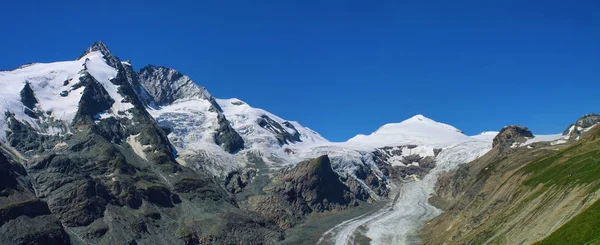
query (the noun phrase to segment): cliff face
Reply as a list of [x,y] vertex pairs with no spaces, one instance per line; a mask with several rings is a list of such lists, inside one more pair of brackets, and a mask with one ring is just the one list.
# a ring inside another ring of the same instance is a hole
[[19,163],[15,163],[9,160],[5,155],[0,152],[0,244],[70,244],[69,238],[58,219],[52,215],[48,206],[44,201],[38,199],[27,180],[25,170]]
[[[570,145],[562,145],[538,144],[531,147],[517,147],[508,152],[504,151],[503,144],[496,144],[492,150],[480,158],[440,177],[436,189],[436,194],[429,200],[446,212],[427,224],[421,232],[425,244],[530,244],[544,239],[582,212],[596,202],[600,196],[598,190],[600,181],[597,177],[600,172],[600,151],[599,144],[600,128],[596,127],[585,133],[583,139]],[[563,244],[573,244],[566,240],[562,240]],[[580,242],[590,241],[584,237]]]
[[340,178],[332,169],[330,159],[326,155],[314,159],[301,162],[292,167],[286,168],[275,174],[274,179],[263,189],[267,195],[262,195],[252,196],[248,199],[249,209],[260,214],[268,220],[275,221],[282,229],[290,228],[293,224],[307,215],[318,212],[332,211],[344,209],[350,206],[358,205],[358,200],[364,201],[368,199],[369,195],[358,195],[352,192],[348,186],[344,185]]

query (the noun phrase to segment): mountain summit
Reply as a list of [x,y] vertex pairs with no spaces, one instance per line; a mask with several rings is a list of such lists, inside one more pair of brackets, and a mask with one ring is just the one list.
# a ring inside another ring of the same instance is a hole
[[469,137],[465,135],[459,130],[454,127],[447,124],[437,122],[419,114],[399,123],[393,123],[385,124],[370,135],[358,135],[347,141],[351,143],[367,144],[375,146],[396,145],[401,145],[418,143],[425,144],[439,144],[441,145],[461,142],[469,140]]

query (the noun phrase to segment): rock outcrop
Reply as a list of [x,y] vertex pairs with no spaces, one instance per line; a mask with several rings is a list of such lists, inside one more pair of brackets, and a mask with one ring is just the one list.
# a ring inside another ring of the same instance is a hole
[[224,150],[230,153],[234,153],[244,148],[244,141],[240,135],[232,128],[230,123],[223,114],[219,114],[217,118],[217,122],[219,125],[215,134],[215,143],[220,146]]
[[70,244],[69,238],[58,219],[53,215],[45,202],[37,198],[28,181],[25,169],[18,163],[12,162],[0,151],[0,244]]
[[568,140],[573,141],[577,140],[581,137],[584,132],[584,131],[597,124],[600,123],[600,115],[592,113],[593,114],[587,114],[578,119],[575,124],[571,124],[563,131],[562,135],[567,137]]
[[350,206],[358,205],[358,200],[367,200],[363,197],[358,197],[351,192],[350,188],[343,183],[337,173],[332,170],[330,159],[326,156],[322,156],[314,159],[298,163],[281,171],[276,173],[271,183],[264,188],[267,195],[259,195],[249,197],[249,209],[253,211],[257,212],[267,219],[276,222],[283,229],[290,228],[298,221],[304,218],[305,216],[314,212],[321,212],[339,210],[344,209]]
[[511,147],[516,144],[520,144],[524,142],[529,138],[535,137],[532,133],[527,127],[515,125],[511,125],[503,128],[496,136],[493,140],[492,146],[495,148],[498,147],[504,149]]
[[[297,142],[301,142],[300,135],[293,125],[288,122],[283,122],[284,126],[280,124],[266,115],[263,115],[257,122],[259,126],[268,130],[274,134],[280,146],[281,145],[288,144]],[[291,129],[292,133],[289,132]],[[283,128],[286,127],[287,129]]]
[[211,102],[212,105],[220,111],[219,105],[216,102],[206,89],[195,84],[189,77],[182,74],[177,70],[161,66],[147,65],[138,72],[139,80],[153,98],[157,106],[161,106],[170,104],[179,99],[190,99],[194,98],[201,99],[206,99]]

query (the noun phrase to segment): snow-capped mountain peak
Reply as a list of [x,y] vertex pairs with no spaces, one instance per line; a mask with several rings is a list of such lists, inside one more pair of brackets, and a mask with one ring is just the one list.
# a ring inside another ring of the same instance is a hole
[[352,143],[371,146],[375,147],[395,145],[416,144],[450,144],[464,141],[470,139],[462,131],[448,124],[437,122],[422,115],[418,114],[410,118],[399,123],[390,123],[382,126],[370,135],[358,135],[348,140],[348,143]]
[[89,47],[84,52],[82,56],[82,57],[92,52],[99,51],[104,55],[112,54],[111,53],[107,46],[101,41],[96,41],[98,42],[95,42]]
[[[78,60],[47,63],[37,63],[19,68],[11,71],[0,72],[0,85],[3,89],[0,93],[0,110],[3,116],[10,114],[16,121],[25,122],[42,134],[54,134],[67,132],[79,109],[80,101],[85,90],[91,83],[96,83],[105,90],[112,100],[105,115],[117,115],[134,106],[118,92],[120,85],[113,84],[112,80],[117,76],[118,70],[108,64],[105,54],[101,51],[91,47]],[[6,130],[9,117],[0,119],[0,130]],[[36,102],[34,104],[24,103],[28,100]],[[98,44],[97,48],[105,47]],[[0,138],[5,138],[4,133]],[[30,89],[30,93],[25,92]],[[25,94],[28,98],[23,98]]]
[[80,60],[85,57],[89,54],[93,52],[97,52],[101,54],[105,61],[108,65],[116,69],[120,69],[121,65],[119,59],[112,54],[108,48],[103,42],[99,41],[98,41],[94,43],[89,47],[88,47],[78,59],[79,60]]
[[420,114],[414,116],[399,123],[392,123],[386,124],[381,127],[372,134],[386,134],[409,133],[423,133],[419,131],[424,131],[428,129],[438,130],[443,131],[447,131],[451,133],[457,133],[462,134],[462,131],[450,125],[442,123],[437,122],[424,116]]

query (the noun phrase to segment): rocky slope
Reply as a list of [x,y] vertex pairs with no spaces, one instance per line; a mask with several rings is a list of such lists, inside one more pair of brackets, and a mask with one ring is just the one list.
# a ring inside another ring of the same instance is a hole
[[[216,99],[186,76],[170,68],[149,65],[136,72],[130,61],[122,62],[102,42],[89,46],[77,60],[24,66],[11,71],[0,72],[0,84],[7,88],[0,92],[1,109],[4,116],[0,122],[0,150],[7,155],[11,164],[22,168],[2,168],[0,174],[17,176],[22,186],[9,193],[21,193],[6,204],[9,208],[14,200],[47,207],[34,215],[25,210],[9,211],[7,222],[18,222],[25,217],[40,217],[44,222],[60,224],[35,231],[37,235],[29,235],[20,224],[3,227],[12,230],[1,239],[25,243],[22,233],[29,239],[55,239],[57,244],[190,244],[203,243],[226,244],[271,244],[284,239],[282,232],[312,214],[344,210],[365,201],[377,200],[388,194],[387,177],[376,166],[373,154],[362,150],[334,146],[315,132],[295,122],[282,119],[261,109],[254,108],[237,99]],[[277,207],[287,211],[274,215],[264,211],[267,206]],[[267,193],[279,201],[263,205]],[[283,190],[277,183],[287,183]],[[332,159],[320,156],[329,153]]]
[[314,212],[319,212],[339,210],[358,205],[358,201],[365,201],[369,198],[369,194],[365,192],[357,195],[351,191],[349,187],[345,185],[338,175],[332,169],[330,160],[326,155],[321,157],[301,162],[292,167],[284,169],[277,173],[274,178],[264,189],[264,194],[249,197],[248,201],[248,209],[257,212],[267,219],[275,222],[284,229],[290,228],[299,220],[305,216]]
[[[426,244],[530,244],[544,239],[596,202],[600,196],[597,191],[600,181],[597,177],[598,138],[600,131],[595,122],[590,122],[580,129],[582,139],[571,144],[556,144],[552,142],[537,142],[523,146],[518,146],[533,136],[527,128],[519,126],[507,126],[494,138],[494,148],[482,157],[440,177],[437,185],[435,195],[429,200],[445,211],[444,213],[427,224],[423,230],[422,237]],[[583,244],[579,242],[594,240],[594,236],[576,242],[562,239],[558,244]],[[590,116],[585,116],[577,122],[587,121]]]
[[[11,154],[13,160],[27,168],[22,178],[30,182],[35,195],[27,197],[26,189],[8,193],[25,193],[14,197],[15,205],[7,203],[7,222],[12,222],[11,232],[3,237],[14,240],[27,233],[23,225],[29,217],[48,223],[47,231],[36,231],[43,237],[45,232],[60,244],[137,244],[254,243],[270,244],[283,238],[279,228],[266,222],[256,215],[239,209],[234,199],[211,174],[192,170],[177,163],[174,149],[164,131],[146,109],[147,102],[140,95],[145,90],[135,89],[132,82],[140,79],[133,73],[101,43],[95,43],[76,61],[33,65],[0,74],[0,83],[9,88],[1,94],[6,117],[2,120],[3,133],[0,139],[3,151]],[[40,206],[38,213],[29,213],[28,203]],[[63,226],[71,239],[63,239]],[[6,169],[1,169],[3,175],[12,174]],[[63,225],[50,226],[54,223]]]
[[69,244],[69,237],[56,217],[52,215],[47,203],[37,198],[25,170],[21,165],[10,160],[4,154],[0,153],[0,244]]

